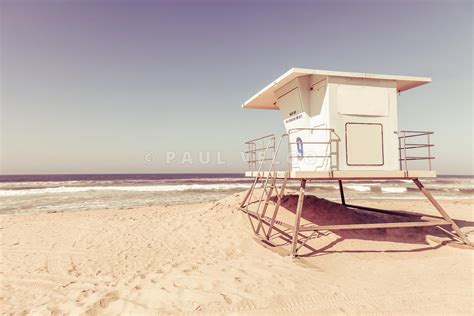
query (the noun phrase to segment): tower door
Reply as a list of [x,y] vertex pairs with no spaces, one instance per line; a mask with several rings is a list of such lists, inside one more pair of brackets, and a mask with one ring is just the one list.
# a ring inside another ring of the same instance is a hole
[[347,166],[381,166],[384,164],[383,145],[383,128],[382,124],[374,123],[346,123],[345,127],[346,159]]

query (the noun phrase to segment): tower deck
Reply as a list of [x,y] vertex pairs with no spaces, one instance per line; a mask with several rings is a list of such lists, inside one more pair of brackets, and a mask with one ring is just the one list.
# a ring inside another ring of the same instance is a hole
[[378,171],[358,170],[336,170],[332,171],[259,171],[245,171],[245,177],[262,177],[264,178],[270,175],[280,179],[287,177],[288,179],[297,180],[305,179],[310,180],[384,180],[388,179],[397,180],[408,180],[418,178],[436,178],[436,171],[432,170],[400,170],[386,171],[382,170]]

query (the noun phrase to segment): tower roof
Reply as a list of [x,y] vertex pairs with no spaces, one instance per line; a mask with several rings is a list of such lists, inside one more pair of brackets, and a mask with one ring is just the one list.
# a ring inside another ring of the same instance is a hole
[[242,104],[242,108],[251,109],[278,109],[275,91],[296,78],[301,76],[314,75],[325,77],[335,77],[358,78],[383,80],[396,81],[397,92],[402,92],[430,82],[432,78],[426,77],[400,76],[396,75],[388,75],[364,73],[345,72],[297,68],[292,68]]

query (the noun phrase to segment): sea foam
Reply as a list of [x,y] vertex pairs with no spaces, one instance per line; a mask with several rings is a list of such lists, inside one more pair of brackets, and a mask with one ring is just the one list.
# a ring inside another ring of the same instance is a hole
[[249,184],[243,183],[234,183],[230,184],[222,183],[216,184],[187,184],[165,185],[132,186],[62,186],[58,187],[34,189],[0,190],[0,196],[6,197],[13,196],[19,196],[43,194],[79,193],[81,192],[96,191],[119,191],[142,192],[178,192],[196,190],[201,190],[205,191],[212,190],[223,190],[242,189],[249,188]]

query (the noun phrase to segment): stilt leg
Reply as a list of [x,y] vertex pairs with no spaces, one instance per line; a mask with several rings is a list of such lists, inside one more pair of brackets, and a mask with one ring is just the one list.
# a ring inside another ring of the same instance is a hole
[[293,230],[292,243],[292,253],[293,257],[296,257],[297,253],[297,242],[300,226],[300,222],[302,211],[304,199],[305,189],[306,183],[306,179],[302,179],[301,181],[299,195],[296,212],[295,222]]
[[471,245],[471,243],[465,235],[460,229],[457,225],[441,206],[434,198],[418,179],[418,178],[414,179],[413,180],[413,181],[419,189],[427,198],[431,203],[438,211],[446,221],[450,223],[453,229],[465,244],[470,245]]
[[341,201],[342,205],[346,205],[344,193],[344,189],[343,187],[342,180],[338,180],[340,193],[341,199]]

